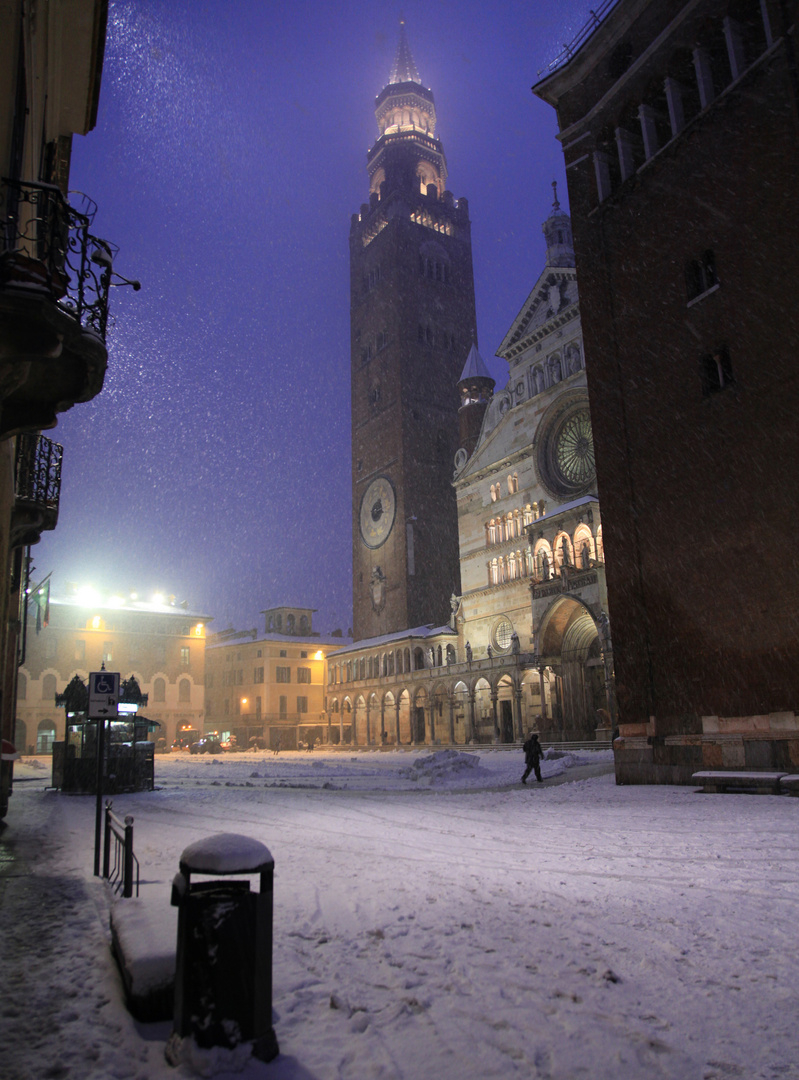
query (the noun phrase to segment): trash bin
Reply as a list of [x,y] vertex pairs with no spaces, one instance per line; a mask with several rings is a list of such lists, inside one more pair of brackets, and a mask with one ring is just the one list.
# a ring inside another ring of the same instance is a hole
[[[174,1009],[174,1029],[166,1048],[167,1061],[176,1066],[181,1060],[182,1040],[190,1035],[200,1048],[223,1047],[232,1049],[246,1042],[253,1042],[252,1055],[269,1062],[280,1053],[272,1022],[272,936],[274,860],[265,844],[238,834],[223,833],[198,841],[183,850],[172,888],[172,904],[178,907],[178,919]],[[259,892],[250,891],[250,880],[230,880],[230,875],[260,875]],[[192,884],[192,874],[213,878]]]

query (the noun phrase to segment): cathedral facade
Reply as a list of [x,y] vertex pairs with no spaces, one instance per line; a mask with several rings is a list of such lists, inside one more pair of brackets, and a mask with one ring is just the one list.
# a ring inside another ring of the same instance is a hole
[[[508,364],[508,385],[486,400],[485,385],[491,380],[478,355],[470,358],[461,380],[462,413],[476,410],[484,416],[474,449],[464,444],[456,455],[455,489],[457,494],[462,591],[457,600],[454,620],[463,654],[488,665],[471,687],[476,699],[476,735],[486,740],[493,734],[505,742],[533,727],[551,740],[583,740],[609,736],[613,711],[612,668],[600,510],[596,493],[593,448],[570,219],[561,209],[556,196],[551,215],[543,225],[547,249],[546,266],[497,351]],[[475,426],[471,419],[461,432]]]

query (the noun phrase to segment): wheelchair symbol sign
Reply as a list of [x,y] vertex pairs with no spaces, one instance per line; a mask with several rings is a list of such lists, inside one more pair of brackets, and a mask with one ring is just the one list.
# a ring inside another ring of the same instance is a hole
[[90,673],[89,688],[89,719],[98,719],[116,717],[118,710],[118,705],[120,677],[119,673],[102,671]]

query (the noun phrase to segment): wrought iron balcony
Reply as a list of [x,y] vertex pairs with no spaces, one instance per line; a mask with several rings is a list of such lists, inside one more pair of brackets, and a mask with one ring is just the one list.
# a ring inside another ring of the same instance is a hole
[[89,231],[96,209],[94,203],[84,197],[84,212],[75,209],[56,186],[37,182],[23,182],[3,179],[0,193],[0,287],[10,289],[44,290],[57,304],[60,310],[105,340],[114,246],[94,236]]
[[11,529],[11,543],[14,547],[37,543],[43,531],[53,530],[57,524],[60,494],[63,447],[42,435],[20,434],[17,438],[15,465],[15,496]]

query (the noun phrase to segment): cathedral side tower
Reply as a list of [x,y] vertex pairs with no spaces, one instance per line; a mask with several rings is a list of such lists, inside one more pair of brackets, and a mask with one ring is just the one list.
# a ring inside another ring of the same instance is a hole
[[441,142],[436,135],[434,94],[422,85],[401,23],[399,47],[388,85],[377,95],[375,113],[380,134],[368,154],[369,200],[353,218],[350,235],[353,549],[353,624],[356,641],[448,619],[450,594],[459,591],[457,513],[451,478],[458,441],[458,402],[453,390],[476,332],[470,225],[466,199],[455,200],[446,187],[447,167]]

